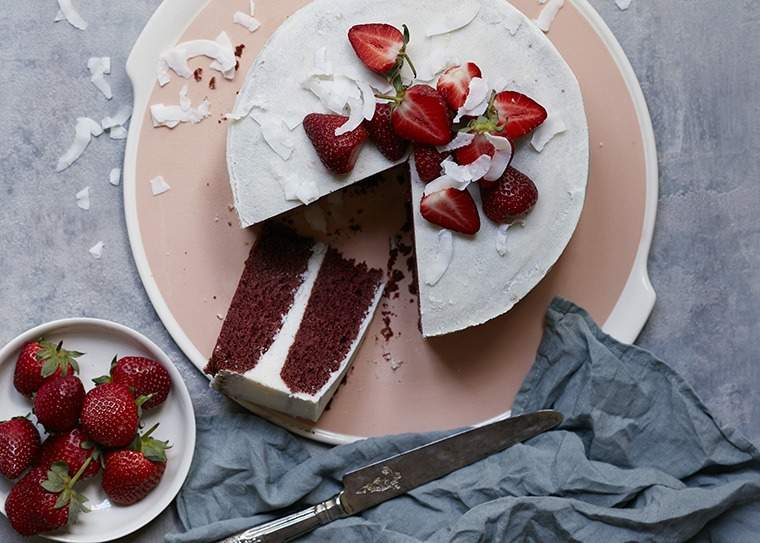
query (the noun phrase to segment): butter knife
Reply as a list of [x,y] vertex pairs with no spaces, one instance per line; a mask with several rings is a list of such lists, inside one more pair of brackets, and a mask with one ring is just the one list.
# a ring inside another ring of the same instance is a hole
[[534,437],[559,425],[564,418],[557,411],[541,411],[506,419],[487,425],[468,430],[347,473],[343,478],[344,489],[335,497],[297,513],[266,523],[225,539],[219,543],[284,543],[302,536],[320,526],[361,512],[505,449]]

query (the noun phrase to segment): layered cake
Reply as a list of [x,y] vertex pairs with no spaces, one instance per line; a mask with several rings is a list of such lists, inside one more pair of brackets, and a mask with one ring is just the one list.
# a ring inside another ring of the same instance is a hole
[[539,283],[563,252],[577,226],[585,200],[589,154],[588,129],[580,88],[571,70],[541,29],[505,0],[314,0],[286,20],[274,33],[251,68],[231,116],[227,159],[236,208],[243,228],[257,224],[410,160],[422,335],[429,337],[456,332],[485,322],[508,311]]
[[371,321],[383,291],[383,272],[344,257],[335,249],[300,235],[277,223],[266,223],[251,251],[206,371],[214,377],[212,386],[233,398],[247,401],[309,420],[318,419],[346,373]]

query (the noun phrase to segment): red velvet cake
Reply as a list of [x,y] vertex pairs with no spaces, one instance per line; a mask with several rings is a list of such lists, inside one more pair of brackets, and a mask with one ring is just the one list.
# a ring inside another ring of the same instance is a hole
[[384,287],[382,271],[346,258],[333,248],[297,234],[284,226],[275,223],[266,225],[250,254],[211,359],[205,371],[214,376],[212,386],[234,398],[251,402],[306,419],[317,420],[345,374],[373,316]]

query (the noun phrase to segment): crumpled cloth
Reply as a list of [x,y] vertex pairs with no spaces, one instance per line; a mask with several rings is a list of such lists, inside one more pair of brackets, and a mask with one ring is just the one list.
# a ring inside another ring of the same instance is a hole
[[[760,453],[737,432],[718,423],[689,385],[665,363],[640,348],[621,344],[602,333],[586,312],[567,301],[557,299],[548,310],[545,334],[535,362],[513,405],[514,415],[542,409],[556,409],[566,416],[560,427],[356,516],[332,523],[303,538],[304,542],[355,542],[398,543],[441,542],[674,542],[755,543],[760,541]],[[187,532],[166,536],[167,543],[214,541],[308,504],[314,504],[339,493],[341,476],[347,471],[439,438],[442,434],[391,436],[343,446],[312,456],[296,436],[247,413],[222,418],[198,418],[198,448],[189,478],[177,501],[177,510]]]

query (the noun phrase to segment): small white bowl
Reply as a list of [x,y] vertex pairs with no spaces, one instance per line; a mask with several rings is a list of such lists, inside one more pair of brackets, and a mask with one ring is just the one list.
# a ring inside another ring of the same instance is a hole
[[[16,360],[22,345],[42,337],[54,343],[63,340],[64,348],[86,353],[79,359],[81,379],[87,391],[94,386],[92,379],[108,373],[112,358],[117,354],[121,357],[131,355],[148,357],[162,363],[172,378],[172,389],[165,403],[160,407],[145,412],[143,421],[145,429],[157,422],[161,423],[153,437],[171,442],[172,447],[167,451],[168,465],[159,486],[142,501],[130,507],[112,506],[100,485],[100,476],[81,485],[80,491],[88,497],[92,511],[81,515],[66,529],[42,535],[51,540],[75,543],[94,543],[110,541],[132,533],[149,523],[169,505],[178,493],[190,469],[195,446],[195,419],[190,397],[181,375],[167,356],[158,346],[141,334],[122,325],[98,319],[77,318],[61,320],[41,325],[20,335],[0,350],[0,421],[31,412],[33,404],[13,388],[13,375]],[[3,504],[13,484],[0,476],[0,498]]]

